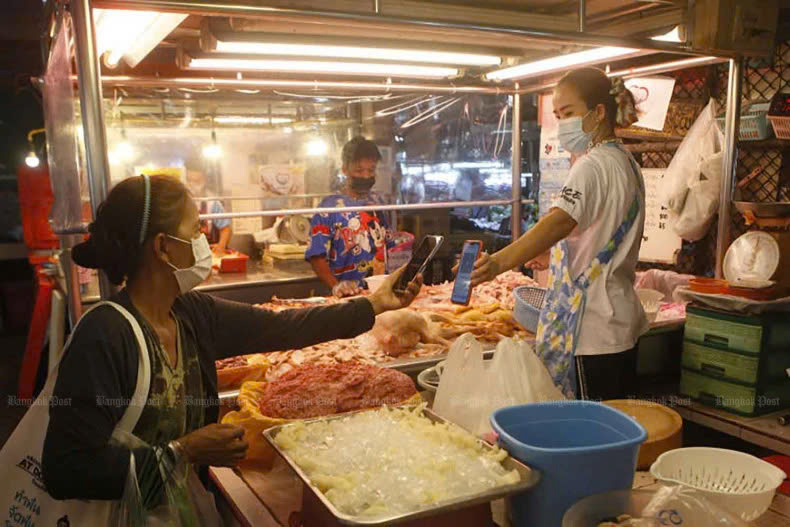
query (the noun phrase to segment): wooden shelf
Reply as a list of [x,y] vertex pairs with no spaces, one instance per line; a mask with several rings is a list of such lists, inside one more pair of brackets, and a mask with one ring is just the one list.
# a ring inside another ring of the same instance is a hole
[[671,141],[657,142],[646,142],[631,144],[626,144],[624,145],[626,149],[633,153],[674,152],[678,149],[681,143],[680,141],[672,140]]
[[783,426],[778,423],[777,417],[789,413],[790,409],[758,417],[746,418],[717,409],[708,407],[691,401],[683,396],[679,396],[674,400],[678,403],[672,407],[685,419],[738,438],[742,440],[790,456],[790,426]]
[[739,147],[743,149],[777,149],[781,150],[786,149],[790,149],[790,139],[785,139],[772,138],[758,141],[739,141]]
[[683,140],[684,136],[667,135],[656,131],[652,132],[647,129],[644,133],[630,129],[616,129],[615,134],[618,138],[628,139],[632,139],[653,142],[669,142],[676,141],[678,142]]

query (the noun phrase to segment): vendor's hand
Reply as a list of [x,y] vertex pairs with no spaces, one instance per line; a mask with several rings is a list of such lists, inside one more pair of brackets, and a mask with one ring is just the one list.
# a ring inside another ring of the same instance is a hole
[[332,295],[339,298],[354,296],[361,294],[362,290],[358,282],[345,280],[337,283],[332,289]]
[[550,254],[551,253],[547,252],[531,260],[525,264],[526,267],[531,269],[540,271],[548,269],[550,261]]
[[494,256],[492,256],[485,252],[482,252],[475,263],[475,268],[471,276],[471,283],[472,287],[476,286],[482,283],[492,280],[502,272],[501,266]]
[[249,444],[243,439],[244,429],[235,425],[215,423],[199,429],[177,440],[183,448],[185,456],[190,463],[211,466],[222,466],[233,467],[245,457]]
[[373,270],[373,275],[379,275],[386,274],[386,271],[384,262],[374,258],[372,262],[371,262]]
[[406,292],[401,295],[396,294],[393,289],[399,278],[405,270],[405,265],[393,273],[388,276],[379,288],[368,297],[374,309],[376,315],[380,314],[386,311],[399,309],[408,307],[418,294],[423,284],[423,276],[419,274],[408,284]]

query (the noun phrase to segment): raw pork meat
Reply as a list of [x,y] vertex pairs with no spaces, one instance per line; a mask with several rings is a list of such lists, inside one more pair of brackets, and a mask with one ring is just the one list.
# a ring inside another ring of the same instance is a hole
[[426,320],[422,315],[414,311],[405,309],[383,313],[376,317],[376,322],[370,333],[378,343],[385,353],[390,356],[398,356],[413,350],[419,342],[428,343],[446,343],[438,334],[437,328]]

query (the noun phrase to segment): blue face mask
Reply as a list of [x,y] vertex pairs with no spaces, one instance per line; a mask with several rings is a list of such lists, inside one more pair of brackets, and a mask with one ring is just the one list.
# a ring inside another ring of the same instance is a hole
[[592,138],[592,132],[583,132],[583,120],[593,111],[591,110],[582,117],[577,116],[559,120],[558,127],[558,138],[560,143],[564,149],[573,154],[584,154],[587,150]]

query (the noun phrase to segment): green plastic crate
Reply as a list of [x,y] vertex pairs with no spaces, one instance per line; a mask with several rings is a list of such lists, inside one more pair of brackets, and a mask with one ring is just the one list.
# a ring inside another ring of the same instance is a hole
[[688,305],[684,334],[685,339],[710,347],[755,355],[766,352],[783,351],[790,352],[790,314],[769,313],[760,315],[737,315]]
[[756,356],[721,350],[705,346],[688,341],[684,341],[683,346],[682,363],[683,367],[714,377],[752,385],[773,383],[788,379],[787,369],[790,368],[790,353],[767,353]]
[[680,390],[681,394],[689,397],[703,404],[748,417],[757,416],[790,408],[790,382],[784,382],[763,387],[746,386],[709,377],[699,373],[683,368],[681,374]]

